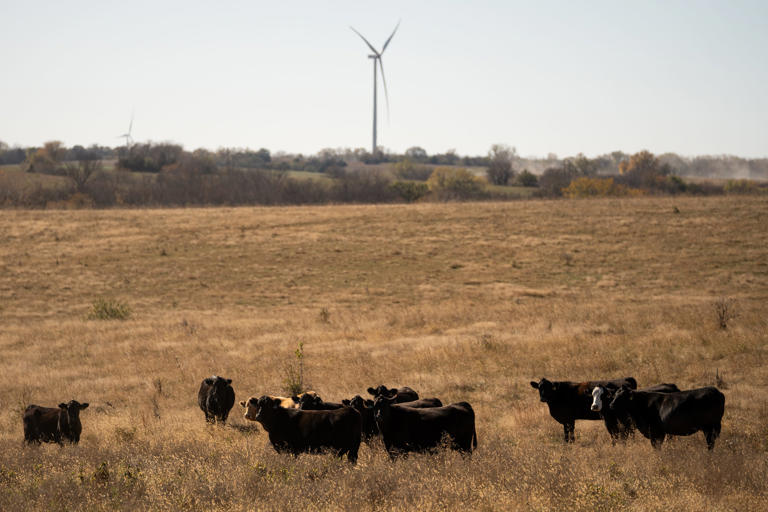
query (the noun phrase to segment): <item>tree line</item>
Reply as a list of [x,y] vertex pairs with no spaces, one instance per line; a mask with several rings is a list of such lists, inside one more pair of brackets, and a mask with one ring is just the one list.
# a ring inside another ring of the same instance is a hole
[[14,187],[0,180],[0,204],[33,207],[58,206],[161,206],[208,205],[361,203],[429,200],[463,200],[506,199],[531,196],[552,197],[618,196],[652,194],[758,193],[767,190],[760,183],[745,179],[733,179],[724,184],[696,183],[681,178],[693,176],[709,176],[716,172],[737,178],[768,179],[768,159],[743,159],[732,156],[684,158],[671,154],[655,155],[645,150],[632,155],[620,152],[589,158],[581,154],[561,159],[551,154],[542,159],[520,157],[514,147],[493,144],[487,155],[474,157],[458,156],[454,150],[430,156],[423,148],[413,147],[401,154],[379,151],[373,154],[361,149],[325,149],[314,155],[272,153],[264,148],[257,150],[230,148],[187,151],[180,145],[168,143],[146,143],[114,148],[96,146],[67,148],[61,142],[51,141],[38,148],[11,148],[0,142],[0,165],[14,165],[27,173],[60,176],[55,187],[38,181],[28,186]]

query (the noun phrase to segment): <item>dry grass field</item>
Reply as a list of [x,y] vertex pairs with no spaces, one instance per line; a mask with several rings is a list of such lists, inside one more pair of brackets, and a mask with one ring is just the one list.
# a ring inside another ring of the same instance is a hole
[[[0,210],[0,510],[638,510],[767,510],[768,501],[768,198],[719,197],[322,207],[79,211]],[[237,405],[226,427],[206,425],[195,399],[201,379],[214,373],[232,378],[238,401],[250,395],[283,394],[286,371],[300,342],[304,344],[306,382],[329,401],[349,397],[377,384],[406,385],[447,402],[469,400],[477,415],[478,450],[466,459],[453,452],[415,455],[390,463],[379,440],[362,446],[356,467],[329,455],[277,455],[262,429],[244,419]],[[673,439],[656,452],[641,435],[613,447],[601,422],[577,421],[575,445],[564,445],[561,430],[528,382],[544,376],[553,379],[615,378],[631,375],[644,385],[675,381],[682,389],[717,384],[727,398],[722,434],[713,452],[707,452],[703,434]],[[81,414],[83,434],[79,445],[24,447],[21,413],[27,403],[51,406],[73,398],[91,405]],[[120,301],[132,310],[127,321],[88,319],[93,302],[100,298]],[[718,328],[714,302],[727,297],[738,315],[723,329]]]

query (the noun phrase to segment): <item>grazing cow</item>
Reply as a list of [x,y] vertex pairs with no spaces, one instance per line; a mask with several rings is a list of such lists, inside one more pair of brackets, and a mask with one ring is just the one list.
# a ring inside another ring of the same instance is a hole
[[257,399],[253,398],[249,399],[246,419],[260,422],[269,435],[269,439],[277,452],[289,452],[295,455],[307,452],[315,452],[325,449],[333,449],[340,458],[345,454],[351,463],[356,463],[361,437],[361,415],[352,407],[343,407],[333,410],[303,410],[282,407],[279,401],[266,395]]
[[395,403],[414,401],[419,399],[418,393],[409,387],[392,388],[390,389],[383,385],[380,385],[375,388],[371,387],[367,389],[368,393],[375,397],[373,399],[383,396],[389,398],[395,398]]
[[294,402],[298,399],[299,409],[304,410],[333,410],[346,406],[342,403],[330,402],[325,402],[317,394],[311,395],[306,393],[301,396],[293,397]]
[[660,449],[666,435],[687,436],[700,431],[704,432],[708,449],[712,450],[721,430],[721,422],[724,411],[725,397],[716,387],[707,387],[684,391],[668,393],[637,391],[623,385],[616,393],[609,407],[618,414],[627,413],[641,433],[650,440],[653,447]]
[[450,438],[450,448],[470,454],[477,445],[474,411],[469,403],[465,402],[456,403],[441,407],[423,408],[414,408],[395,403],[395,398],[379,397],[375,401],[374,408],[376,421],[389,456],[393,459],[399,454],[408,452],[429,450],[438,447],[444,435]]
[[24,435],[26,443],[54,442],[61,444],[63,439],[75,444],[79,443],[82,427],[79,416],[80,411],[87,408],[90,404],[72,400],[66,403],[60,403],[57,408],[51,408],[32,405],[27,406],[23,415]]
[[[616,389],[602,386],[597,386],[592,391],[592,401],[591,410],[600,413],[603,418],[605,425],[614,444],[616,440],[626,440],[634,431],[634,425],[630,417],[627,413],[619,414],[608,406],[614,396]],[[671,392],[680,392],[679,388],[674,384],[665,383],[644,388],[639,391],[668,393]]]
[[563,425],[565,442],[575,442],[575,420],[579,419],[592,420],[601,420],[600,414],[591,410],[591,392],[594,387],[601,386],[612,388],[617,388],[623,385],[627,385],[633,389],[637,388],[637,382],[632,376],[624,379],[588,381],[584,382],[558,381],[550,381],[543,377],[539,382],[531,381],[530,385],[539,391],[540,401],[547,403],[551,415],[555,420]]
[[219,422],[225,423],[230,412],[235,402],[235,393],[231,385],[232,380],[214,375],[202,381],[198,394],[198,403],[201,409],[204,413],[206,422],[214,423]]

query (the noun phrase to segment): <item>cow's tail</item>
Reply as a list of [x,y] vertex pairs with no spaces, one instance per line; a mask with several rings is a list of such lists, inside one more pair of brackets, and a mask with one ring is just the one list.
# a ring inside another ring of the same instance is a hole
[[476,450],[477,448],[477,443],[478,445],[477,438],[476,429],[473,428],[473,450]]

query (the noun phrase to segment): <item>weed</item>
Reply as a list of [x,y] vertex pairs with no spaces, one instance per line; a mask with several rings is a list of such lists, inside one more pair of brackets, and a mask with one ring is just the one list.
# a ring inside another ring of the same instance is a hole
[[99,298],[93,302],[92,306],[87,318],[90,320],[124,320],[130,317],[131,312],[129,307],[125,304],[115,300],[110,300]]
[[284,389],[289,396],[297,395],[305,391],[304,370],[304,359],[305,355],[303,349],[304,342],[299,342],[298,347],[294,352],[295,359],[287,364],[285,367]]
[[714,306],[718,323],[719,329],[727,329],[729,322],[737,317],[737,313],[735,303],[732,299],[725,297],[720,297],[714,302]]

